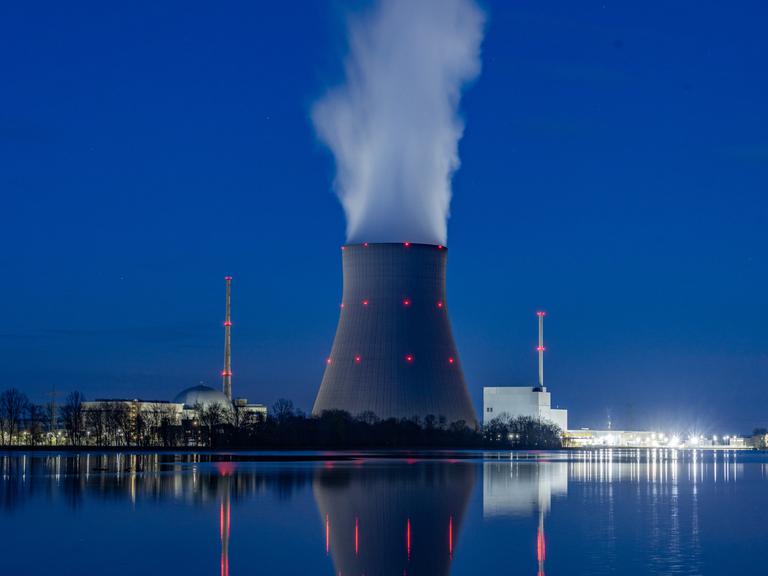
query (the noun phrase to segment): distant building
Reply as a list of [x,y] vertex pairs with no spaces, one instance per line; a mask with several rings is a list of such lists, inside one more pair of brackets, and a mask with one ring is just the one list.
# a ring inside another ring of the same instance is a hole
[[254,420],[265,421],[267,416],[267,408],[264,404],[249,403],[246,398],[237,398],[231,403],[224,392],[204,385],[198,385],[183,390],[175,397],[174,402],[183,405],[183,420],[195,420],[199,418],[198,409],[207,409],[214,405],[218,405],[221,409],[221,417],[229,421],[235,414],[242,423],[244,416],[249,416]]
[[760,432],[753,435],[752,439],[752,443],[753,447],[760,450],[764,450],[768,449],[768,432]]
[[100,423],[104,425],[108,420],[120,422],[127,429],[136,429],[139,418],[144,422],[154,426],[159,426],[164,423],[175,426],[181,424],[183,405],[179,403],[157,400],[127,399],[98,399],[93,401],[86,401],[82,403],[82,409],[83,417],[87,427],[91,428]]
[[220,407],[222,416],[226,416],[230,414],[233,408],[232,404],[224,392],[204,385],[198,385],[183,390],[175,396],[174,402],[183,405],[183,420],[194,420],[198,418],[198,409],[208,409],[215,404]]
[[513,418],[524,416],[554,423],[564,431],[568,429],[568,417],[566,409],[551,408],[551,394],[545,389],[530,387],[484,387],[483,392],[483,402],[484,408],[483,423],[487,424],[495,418],[502,416]]
[[568,430],[564,436],[564,446],[573,448],[586,447],[653,447],[666,446],[670,443],[671,439],[661,433],[645,431],[600,430],[581,429],[579,430]]
[[266,421],[267,415],[267,408],[264,404],[248,403],[247,398],[238,398],[234,400],[234,408],[242,420],[243,416],[245,416],[260,421]]
[[738,436],[730,436],[726,438],[728,447],[743,448],[748,447],[752,445],[752,441],[750,438],[749,444],[747,438],[742,437]]

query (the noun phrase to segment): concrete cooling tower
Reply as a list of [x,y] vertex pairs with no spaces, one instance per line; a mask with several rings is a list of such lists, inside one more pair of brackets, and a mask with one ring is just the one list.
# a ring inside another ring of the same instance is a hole
[[314,415],[333,409],[345,410],[354,416],[370,411],[380,418],[409,418],[417,416],[423,420],[427,415],[444,416],[448,423],[464,420],[469,426],[475,426],[476,418],[465,382],[448,315],[445,286],[447,250],[444,246],[404,243],[367,243],[343,246],[343,297],[337,331],[313,410]]

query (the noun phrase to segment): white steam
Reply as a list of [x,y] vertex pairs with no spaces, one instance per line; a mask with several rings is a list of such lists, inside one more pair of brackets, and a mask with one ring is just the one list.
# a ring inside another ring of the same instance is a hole
[[464,127],[457,110],[463,87],[480,72],[480,51],[485,17],[473,0],[378,0],[371,12],[351,20],[349,27],[349,54],[345,62],[346,83],[325,95],[313,108],[312,117],[318,136],[334,153],[337,171],[335,188],[346,213],[348,242],[410,242],[445,244],[453,173],[459,167],[458,146]]

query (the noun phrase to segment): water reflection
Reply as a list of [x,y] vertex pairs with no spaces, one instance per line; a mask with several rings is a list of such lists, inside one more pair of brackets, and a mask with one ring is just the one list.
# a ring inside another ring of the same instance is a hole
[[[401,575],[473,574],[491,570],[501,561],[512,562],[512,572],[524,574],[685,574],[716,573],[725,566],[726,556],[711,556],[725,543],[738,540],[741,553],[726,560],[748,566],[744,543],[760,533],[762,518],[757,511],[766,505],[767,458],[735,452],[682,451],[657,449],[550,453],[465,453],[455,458],[433,453],[414,458],[381,454],[232,455],[0,453],[0,530],[6,535],[0,553],[12,562],[17,548],[32,554],[42,526],[50,522],[62,547],[98,541],[97,533],[70,534],[59,527],[87,525],[82,519],[122,513],[122,523],[109,522],[116,551],[124,540],[143,552],[162,536],[163,514],[185,518],[164,544],[186,554],[180,557],[169,549],[158,549],[150,562],[173,572],[227,575],[252,571],[251,557],[259,556],[263,571],[282,574]],[[140,557],[114,567],[113,574],[134,574],[146,560]],[[40,558],[41,572],[59,569],[52,559]],[[87,547],[87,556],[109,555],[96,544]],[[8,573],[18,573],[22,562],[8,566]],[[91,573],[98,565],[85,570],[59,573]],[[475,514],[467,512],[474,500]]]
[[483,465],[483,513],[485,517],[508,516],[526,516],[538,515],[538,523],[536,531],[536,557],[539,576],[544,576],[546,555],[545,517],[551,509],[553,496],[566,496],[568,491],[568,463],[564,461],[539,461],[513,453],[507,456],[504,461],[486,461]]
[[475,465],[471,463],[414,462],[404,466],[385,463],[354,467],[327,466],[317,470],[314,476],[313,491],[324,527],[326,552],[330,555],[337,574],[355,576],[371,574],[426,575],[447,575],[462,524],[468,500],[475,481]]

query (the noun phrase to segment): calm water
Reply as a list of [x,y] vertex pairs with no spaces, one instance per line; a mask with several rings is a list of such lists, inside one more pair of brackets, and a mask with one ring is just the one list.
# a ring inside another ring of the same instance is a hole
[[768,455],[754,452],[605,451],[549,453],[449,453],[336,455],[319,453],[271,455],[272,462],[257,454],[224,455],[0,453],[0,553],[2,574],[201,574],[392,575],[551,574],[767,574]]

